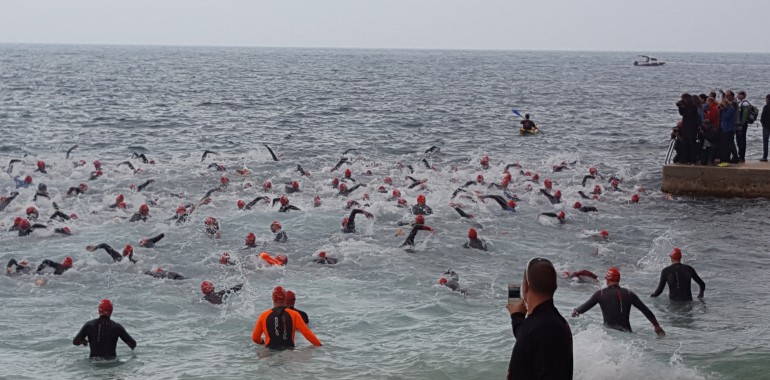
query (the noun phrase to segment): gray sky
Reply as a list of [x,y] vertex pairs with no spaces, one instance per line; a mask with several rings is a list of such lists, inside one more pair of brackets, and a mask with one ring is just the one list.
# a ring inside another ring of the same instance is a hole
[[0,42],[179,45],[396,48],[551,50],[670,51],[770,52],[770,39],[767,32],[770,19],[770,0],[764,0],[490,0],[283,0],[269,1],[249,0],[209,1],[191,0],[0,0]]

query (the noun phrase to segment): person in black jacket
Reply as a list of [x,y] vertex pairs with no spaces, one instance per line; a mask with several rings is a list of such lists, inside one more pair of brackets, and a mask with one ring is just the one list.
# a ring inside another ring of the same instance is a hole
[[696,106],[692,103],[692,99],[691,95],[685,93],[677,103],[679,113],[682,117],[682,126],[679,131],[679,135],[681,139],[683,152],[683,163],[690,164],[696,162],[696,142],[698,130],[700,123],[700,118]]
[[768,162],[768,141],[770,138],[770,93],[765,97],[766,103],[763,109],[760,117],[760,121],[762,125],[763,129],[763,156],[761,162]]
[[309,322],[309,317],[305,312],[295,308],[296,298],[296,294],[292,291],[288,290],[290,291],[286,291],[286,295],[285,304],[286,307],[299,313],[305,323],[308,324]]
[[125,342],[133,352],[136,346],[136,342],[126,331],[120,324],[111,320],[111,316],[113,309],[111,301],[107,299],[103,299],[98,305],[99,318],[87,322],[73,340],[73,345],[79,345],[88,346],[90,343],[90,358],[113,359],[116,357],[116,348],[118,337]]
[[654,315],[642,302],[637,295],[629,290],[619,286],[620,277],[620,273],[618,269],[613,267],[608,270],[606,277],[607,288],[598,291],[584,304],[573,310],[572,316],[575,317],[588,311],[597,304],[601,307],[604,324],[611,328],[627,332],[632,332],[629,319],[630,315],[631,305],[640,310],[652,324],[656,333],[660,336],[664,336],[665,332],[657,321]]
[[682,253],[679,248],[674,248],[670,255],[672,264],[664,269],[661,273],[659,284],[657,288],[651,297],[656,297],[660,295],[667,284],[669,288],[669,299],[675,301],[692,301],[691,284],[692,279],[699,285],[700,289],[697,298],[704,298],[705,284],[692,267],[681,263]]
[[528,263],[521,289],[522,298],[518,303],[505,305],[511,316],[511,323],[516,342],[513,348],[506,379],[547,379],[551,380],[572,379],[573,373],[573,349],[572,332],[566,320],[560,315],[553,302],[553,296],[557,288],[557,275],[552,263],[548,259],[534,258]]

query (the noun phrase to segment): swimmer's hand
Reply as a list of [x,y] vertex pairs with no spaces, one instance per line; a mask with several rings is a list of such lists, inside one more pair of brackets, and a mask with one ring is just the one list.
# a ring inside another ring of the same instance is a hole
[[665,332],[662,328],[661,326],[655,326],[654,328],[655,332],[658,336],[663,337],[665,336]]

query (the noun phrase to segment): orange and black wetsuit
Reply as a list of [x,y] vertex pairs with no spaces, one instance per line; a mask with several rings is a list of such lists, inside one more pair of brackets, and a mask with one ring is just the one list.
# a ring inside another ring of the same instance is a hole
[[[252,334],[252,341],[258,344],[264,344],[267,348],[274,349],[283,349],[295,347],[294,338],[296,330],[299,330],[306,339],[315,346],[321,346],[321,343],[303,320],[302,316],[298,312],[279,305],[262,313],[258,319]],[[264,333],[265,339],[261,339]]]

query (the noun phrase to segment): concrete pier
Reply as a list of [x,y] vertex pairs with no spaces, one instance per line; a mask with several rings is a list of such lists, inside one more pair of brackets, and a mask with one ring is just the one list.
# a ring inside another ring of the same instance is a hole
[[770,198],[770,163],[764,162],[749,162],[741,164],[731,164],[727,167],[692,165],[670,164],[662,167],[662,191],[678,195],[752,198],[759,197]]

